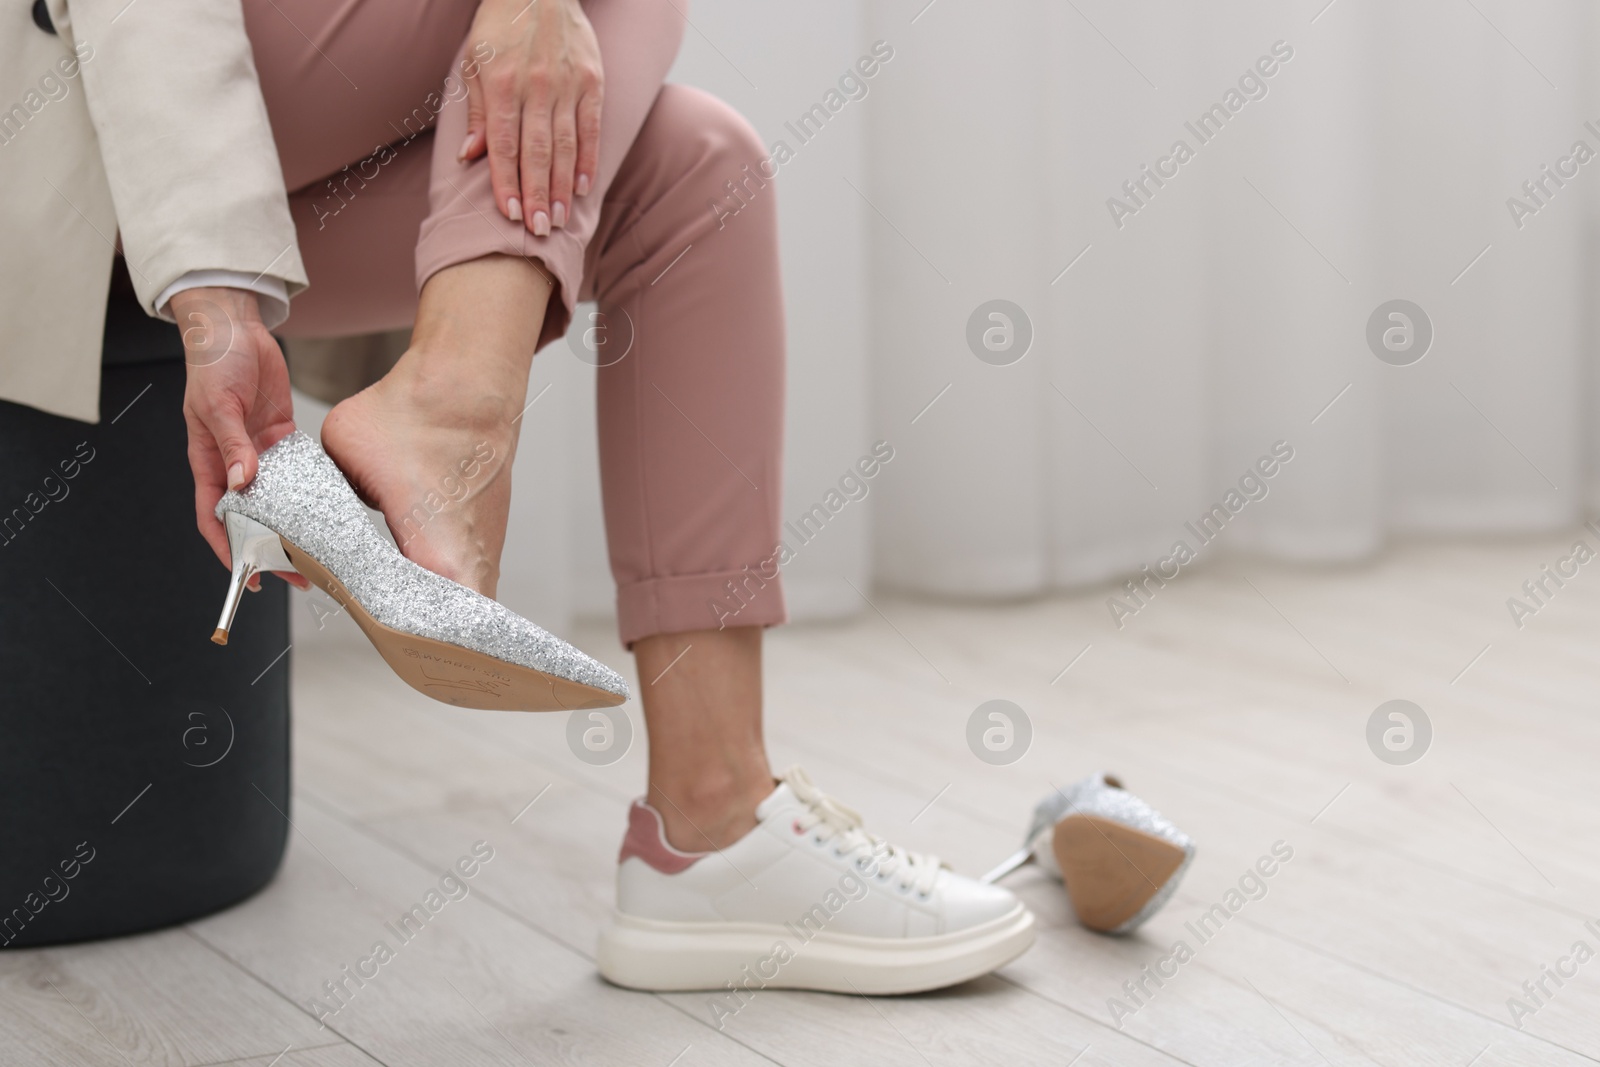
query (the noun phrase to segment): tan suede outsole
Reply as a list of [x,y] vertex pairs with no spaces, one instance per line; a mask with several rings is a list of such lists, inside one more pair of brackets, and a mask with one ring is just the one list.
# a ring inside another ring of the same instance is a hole
[[1187,855],[1184,850],[1162,839],[1094,815],[1071,815],[1057,823],[1052,835],[1052,850],[1064,877],[1065,885],[1081,925],[1097,931],[1110,932],[1135,916],[1181,867]]
[[472,650],[430,638],[408,634],[385,625],[370,616],[329,571],[284,538],[282,546],[297,570],[345,608],[395,673],[412,688],[436,700],[459,707],[509,711],[559,711],[617,706],[625,699],[607,691],[503,661]]

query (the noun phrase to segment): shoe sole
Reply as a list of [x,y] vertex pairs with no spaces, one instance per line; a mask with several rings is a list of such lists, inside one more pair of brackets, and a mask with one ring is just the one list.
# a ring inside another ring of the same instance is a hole
[[560,711],[618,706],[625,699],[608,691],[504,661],[454,644],[403,632],[383,624],[368,614],[335,576],[305,552],[280,535],[285,552],[296,569],[346,609],[397,676],[420,693],[453,706],[489,710],[516,711]]
[[1072,815],[1060,821],[1053,830],[1052,849],[1080,924],[1099,932],[1125,932],[1125,927],[1186,863],[1189,853],[1163,839],[1094,815]]
[[[1034,917],[1020,902],[1010,913],[968,930],[925,938],[879,938],[819,932],[803,942],[789,926],[753,923],[675,922],[645,919],[616,913],[613,925],[601,934],[597,959],[600,974],[615,985],[647,991],[682,991],[774,988],[882,995],[914,993],[951,986],[989,973],[1019,957],[1034,943]],[[780,944],[792,955],[782,962]]]

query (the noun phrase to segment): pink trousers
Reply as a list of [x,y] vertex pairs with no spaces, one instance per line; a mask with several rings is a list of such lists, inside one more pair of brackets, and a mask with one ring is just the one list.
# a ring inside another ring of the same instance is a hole
[[[493,199],[486,160],[460,165],[454,157],[467,131],[463,63],[493,64],[464,44],[477,0],[243,0],[246,21],[310,281],[282,331],[289,337],[348,335],[410,326],[422,282],[439,269],[490,254],[520,255],[541,261],[558,283],[539,345],[563,336],[578,300],[598,302],[598,416],[604,509],[621,636],[626,646],[649,634],[783,622],[786,617],[781,581],[770,564],[778,544],[785,342],[773,188],[761,175],[766,152],[749,124],[723,103],[696,89],[662,83],[682,40],[684,0],[589,0],[584,5],[602,49],[605,87],[598,179],[587,197],[575,198],[567,226],[540,239],[501,215]],[[543,358],[575,358],[560,347]]]

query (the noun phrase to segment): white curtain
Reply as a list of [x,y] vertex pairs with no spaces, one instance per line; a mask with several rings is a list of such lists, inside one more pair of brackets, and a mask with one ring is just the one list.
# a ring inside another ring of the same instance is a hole
[[[1589,237],[1600,161],[1578,169],[1519,230],[1505,201],[1583,142],[1600,152],[1588,79],[1596,49],[1590,7],[1573,4],[1390,5],[1367,0],[1191,5],[1080,0],[1074,4],[933,5],[909,28],[898,5],[874,18],[876,32],[907,40],[870,116],[872,193],[901,232],[872,230],[875,419],[888,427],[950,380],[956,384],[922,421],[878,513],[877,579],[907,589],[978,595],[1034,592],[1122,575],[1166,558],[1180,539],[1200,552],[1253,551],[1302,560],[1347,560],[1375,553],[1393,532],[1537,531],[1572,523],[1592,503],[1593,452],[1584,435],[1596,403],[1588,369]],[[964,317],[991,296],[1026,308],[1037,332],[1032,352],[1015,366],[984,366],[963,345]],[[1436,330],[1428,355],[1409,367],[1381,363],[1365,342],[1368,315],[1396,297],[1421,305]],[[1281,440],[1295,453],[1208,545],[1186,529]],[[1135,215],[1107,208],[1109,197],[1137,205],[1122,189],[1183,139],[1194,152],[1160,188],[1147,178]],[[1239,84],[1235,113],[1203,143],[1191,127]],[[931,277],[913,244],[951,280]]]
[[[837,0],[773,6],[697,0],[674,79],[704,86],[743,110],[769,144],[783,139],[796,153],[778,175],[790,347],[785,517],[806,512],[880,439],[895,450],[864,501],[852,503],[785,570],[795,617],[820,619],[859,611],[875,586],[957,596],[1014,597],[1156,570],[1182,539],[1205,561],[1227,551],[1336,562],[1369,557],[1395,534],[1542,531],[1574,523],[1597,503],[1590,303],[1600,161],[1570,163],[1577,140],[1600,154],[1600,106],[1591,75],[1600,46],[1593,6],[1572,0],[1393,5],[1375,0],[1240,0],[1202,5],[1166,0],[899,0],[866,8]],[[523,450],[503,595],[549,625],[610,609],[594,457],[592,371],[557,346],[538,359]],[[1381,362],[1367,344],[1368,317],[1396,298],[1421,306],[1435,333],[1427,356],[1406,367]],[[1022,308],[1033,328],[1031,350],[1006,367],[980,361],[968,345],[968,320],[980,304],[1001,298]],[[894,53],[803,147],[788,128],[881,41]],[[1217,504],[1229,521],[1208,544],[1188,529]],[[1229,117],[1204,143],[1189,127],[1217,103]],[[1277,447],[1294,457],[1228,496]],[[1162,164],[1181,138],[1194,156]],[[1177,171],[1157,188],[1143,166]],[[1539,210],[1514,221],[1512,196]],[[1578,170],[1556,186],[1543,168]],[[1114,219],[1109,197],[1139,209]],[[1543,180],[1538,205],[1521,186]],[[1143,179],[1139,205],[1122,186]]]

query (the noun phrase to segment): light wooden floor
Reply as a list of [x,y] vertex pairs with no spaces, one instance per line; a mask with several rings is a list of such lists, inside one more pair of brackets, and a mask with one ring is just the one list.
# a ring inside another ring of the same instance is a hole
[[[0,1062],[105,1065],[611,1064],[680,1067],[717,1064],[1292,1065],[1568,1065],[1600,1060],[1600,959],[1589,961],[1518,1029],[1506,1001],[1581,940],[1600,950],[1584,920],[1599,916],[1600,562],[1589,566],[1518,632],[1504,602],[1576,536],[1497,544],[1402,546],[1372,569],[1309,571],[1259,565],[1184,576],[1117,633],[1098,594],[995,607],[957,607],[875,596],[878,609],[846,627],[789,627],[769,639],[769,730],[777,765],[797,761],[886,835],[977,873],[1011,850],[1034,800],[1095,768],[1112,769],[1197,838],[1201,852],[1178,898],[1137,937],[1109,940],[1074,927],[1061,890],[1028,871],[1011,880],[1042,920],[1038,946],[1000,974],[937,994],[883,1000],[763,991],[719,1033],[705,995],[646,996],[605,986],[591,965],[628,800],[643,784],[642,743],[610,768],[587,767],[566,748],[563,717],[460,712],[421,699],[391,677],[344,619],[303,633],[293,658],[296,707],[294,836],[281,876],[247,904],[184,927],[103,944],[0,954]],[[440,870],[483,839],[495,859],[323,1029],[306,1004],[431,888]],[[1036,730],[1030,752],[1010,767],[986,766],[966,749],[965,722],[978,703],[1001,696],[1025,707]],[[1437,731],[1431,752],[1409,768],[1381,764],[1363,739],[1369,713],[1396,696],[1421,704]],[[1279,840],[1294,855],[1208,944],[1185,930]],[[1106,1002],[1181,937],[1196,952],[1141,1010],[1114,1027]],[[598,627],[577,637],[618,667],[630,663]]]

